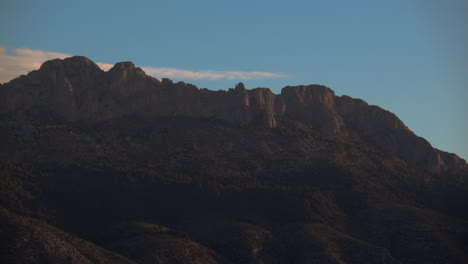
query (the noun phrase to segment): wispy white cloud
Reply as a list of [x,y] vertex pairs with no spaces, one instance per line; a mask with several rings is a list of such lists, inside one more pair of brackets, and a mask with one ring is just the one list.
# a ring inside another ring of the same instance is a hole
[[220,71],[210,70],[196,71],[184,70],[172,68],[163,68],[141,67],[149,75],[159,77],[175,78],[184,79],[207,80],[219,80],[223,79],[232,80],[243,80],[262,79],[281,78],[285,78],[289,76],[283,74],[274,73],[266,72],[252,72],[230,71]]
[[[62,59],[73,55],[68,54],[42,51],[43,50],[33,50],[26,48],[21,48],[13,49],[13,54],[11,55],[7,54],[7,50],[0,46],[0,83],[8,81],[20,75],[39,68],[43,62],[52,59],[58,58]],[[236,80],[240,81],[258,79],[285,78],[289,77],[288,75],[268,72],[253,72],[231,71],[223,71],[209,70],[195,71],[172,68],[141,67],[148,75],[160,78],[173,78],[187,80]],[[114,64],[103,63],[97,62],[97,65],[102,69],[108,71]]]
[[112,64],[104,63],[96,62],[96,63],[102,70],[107,71],[111,69],[114,65]]
[[52,59],[59,58],[61,59],[72,56],[67,54],[51,52],[47,52],[39,50],[33,50],[25,48],[19,48],[13,49],[13,55],[8,55],[6,48],[0,46],[0,83],[6,82],[21,75],[33,70],[40,68],[43,62]]

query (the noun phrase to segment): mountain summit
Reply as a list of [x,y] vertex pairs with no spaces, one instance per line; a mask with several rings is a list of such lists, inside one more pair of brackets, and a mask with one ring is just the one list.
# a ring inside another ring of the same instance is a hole
[[458,171],[468,169],[466,163],[456,155],[436,150],[425,140],[415,135],[394,114],[375,106],[369,105],[364,101],[346,96],[336,96],[330,88],[320,85],[288,86],[282,89],[280,94],[274,94],[267,88],[256,88],[248,91],[241,82],[234,88],[227,91],[212,91],[182,82],[174,83],[167,79],[160,80],[146,75],[142,69],[129,62],[121,62],[116,64],[107,72],[102,71],[95,63],[84,57],[76,56],[62,60],[58,59],[46,62],[37,70],[3,85],[0,90],[1,105],[0,113],[11,113],[36,107],[45,107],[69,121],[85,121],[94,122],[127,116],[164,117],[178,116],[185,117],[212,118],[243,126],[248,125],[262,126],[274,128],[284,119],[296,120],[327,133],[335,133],[345,137],[352,133],[357,133],[369,142],[388,153],[397,155],[408,161],[435,172]]
[[321,85],[286,86],[276,95],[267,88],[246,89],[242,82],[227,90],[211,91],[187,83],[149,77],[131,62],[119,62],[106,72],[90,59],[78,57],[46,61],[39,69],[0,85],[0,219],[0,263],[351,263],[467,263],[468,216],[467,212],[468,164],[458,156],[434,148],[424,139],[416,135],[393,113],[348,96],[336,96],[332,89]]

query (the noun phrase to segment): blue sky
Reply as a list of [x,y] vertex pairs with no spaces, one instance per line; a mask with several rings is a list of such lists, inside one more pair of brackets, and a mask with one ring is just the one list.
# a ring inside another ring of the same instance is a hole
[[[286,85],[318,83],[330,86],[339,96],[344,94],[363,99],[397,114],[415,133],[429,140],[433,146],[468,158],[468,123],[466,118],[468,93],[468,22],[465,16],[468,10],[468,2],[463,0],[427,0],[285,1],[177,1],[38,1],[9,0],[0,2],[0,44],[5,54],[0,59],[3,69],[15,56],[14,49],[21,48],[28,50],[87,56],[97,62],[112,64],[119,61],[131,61],[160,75],[160,68],[185,70],[186,74],[171,75],[171,79],[191,82],[198,86],[216,90],[232,87],[239,81],[243,81],[247,88],[270,87],[276,94]],[[219,78],[210,78],[214,72]],[[258,71],[265,74],[249,74]]]

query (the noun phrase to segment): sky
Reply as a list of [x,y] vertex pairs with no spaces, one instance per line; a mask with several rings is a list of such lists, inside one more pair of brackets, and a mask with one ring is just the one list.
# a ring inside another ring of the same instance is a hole
[[285,85],[322,84],[333,89],[337,95],[350,95],[393,112],[416,134],[425,138],[435,147],[468,159],[468,107],[466,103],[468,99],[468,0],[394,0],[390,1],[370,0],[340,1],[336,0],[280,1],[239,0],[235,1],[214,0],[184,1],[96,1],[2,0],[0,4],[0,83],[37,68],[46,60],[74,55],[86,56],[96,62],[105,70],[118,61],[131,61],[151,75],[159,78],[168,77],[176,81],[190,82],[201,88],[216,90],[232,88],[238,82],[244,82],[247,88],[268,87],[277,94]]

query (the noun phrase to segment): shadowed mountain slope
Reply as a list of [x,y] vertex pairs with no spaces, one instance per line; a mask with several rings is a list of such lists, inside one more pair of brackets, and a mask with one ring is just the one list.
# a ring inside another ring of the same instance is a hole
[[[40,247],[41,241],[52,234],[57,239],[65,239],[67,252],[74,252],[72,258],[84,256],[92,263],[104,263],[112,258],[139,263],[466,263],[468,259],[467,163],[458,156],[435,149],[424,139],[416,135],[391,112],[347,96],[336,96],[331,89],[321,85],[287,86],[278,95],[265,88],[246,89],[242,83],[226,91],[199,89],[193,85],[152,78],[130,62],[118,63],[106,73],[85,57],[72,57],[67,59],[47,61],[39,69],[0,86],[0,136],[2,143],[0,154],[0,202],[3,207],[1,232],[8,234],[2,241],[2,254],[21,263],[29,259],[38,264],[41,252],[54,259],[63,256],[65,251],[57,247]],[[18,247],[15,241],[31,238],[30,243]],[[94,253],[92,258],[82,252],[91,247]],[[10,232],[13,227],[26,232]],[[26,254],[20,258],[18,249]]]

